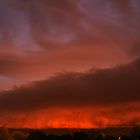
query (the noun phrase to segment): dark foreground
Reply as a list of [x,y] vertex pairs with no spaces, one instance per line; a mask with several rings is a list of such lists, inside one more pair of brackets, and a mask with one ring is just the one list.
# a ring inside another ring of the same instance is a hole
[[140,140],[140,127],[136,127],[132,128],[115,128],[97,129],[46,129],[39,129],[41,130],[35,129],[12,129],[0,128],[0,140]]

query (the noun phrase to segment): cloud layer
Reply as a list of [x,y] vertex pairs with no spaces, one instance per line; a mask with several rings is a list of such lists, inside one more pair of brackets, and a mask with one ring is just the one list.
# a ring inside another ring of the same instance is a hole
[[[13,126],[13,121],[9,116],[11,113],[17,115],[17,125],[14,127],[21,127],[25,123],[24,127],[55,127],[67,127],[67,125],[70,127],[87,127],[112,126],[110,125],[134,125],[139,124],[139,111],[140,103],[139,105],[140,98],[139,94],[140,90],[139,86],[140,80],[140,59],[131,63],[123,66],[119,66],[115,68],[109,69],[96,70],[92,70],[86,73],[61,73],[49,79],[36,82],[20,87],[16,87],[12,90],[6,91],[1,92],[0,97],[0,113],[1,115],[0,120],[2,125],[9,126]],[[55,116],[59,116],[57,120]],[[75,121],[80,117],[79,121]],[[39,121],[38,126],[36,126],[38,121]],[[136,119],[138,121],[133,121]],[[44,115],[42,116],[42,112]],[[14,119],[14,115],[12,118]],[[75,115],[72,114],[75,113]]]
[[[0,83],[0,89],[9,88],[16,84],[26,83],[30,81],[43,79],[57,72],[66,71],[73,71],[82,72],[91,68],[96,67],[100,68],[105,67],[111,67],[115,65],[127,63],[131,60],[139,56],[138,48],[140,32],[139,18],[140,10],[140,4],[138,0],[116,1],[118,0],[101,0],[97,1],[87,0],[61,0],[58,4],[58,1],[54,0],[50,2],[49,0],[36,0],[32,1],[16,0],[11,1],[9,0],[1,0],[0,5],[0,17],[1,21],[0,26],[0,75],[9,79],[14,82],[7,82],[7,87],[3,85],[1,80]],[[33,70],[36,69],[36,72]]]
[[[140,56],[139,46],[140,28],[140,0],[134,0],[61,0],[58,4],[58,0],[11,0],[1,0],[0,3],[0,88],[0,124],[8,126],[14,126],[15,120],[18,119],[16,126],[33,127],[34,122],[36,122],[36,127],[43,127],[44,122],[48,121],[47,127],[56,126],[65,126],[71,124],[70,126],[90,127],[104,125],[137,124],[139,122],[139,103],[140,98],[139,93],[140,73],[140,60],[133,61]],[[118,110],[116,116],[113,110]],[[12,89],[13,85],[18,86]],[[127,113],[130,109],[132,112]],[[11,118],[11,114],[15,113]],[[26,86],[19,86],[23,84]],[[43,117],[40,115],[44,113]],[[32,119],[33,114],[35,118]],[[121,115],[122,111],[124,116]],[[76,118],[78,123],[76,124]]]
[[47,80],[44,80],[32,83],[32,84],[19,87],[12,90],[8,91],[1,92],[0,99],[0,106],[1,110],[15,111],[19,110],[20,111],[33,109],[34,110],[42,108],[68,106],[72,107],[72,106],[76,107],[83,106],[93,106],[97,105],[101,106],[121,104],[129,102],[138,102],[140,99],[139,93],[140,91],[139,87],[140,79],[140,61],[138,60],[134,62],[125,66],[119,66],[115,68],[110,69],[96,70],[90,71],[86,73],[65,73],[59,74]]

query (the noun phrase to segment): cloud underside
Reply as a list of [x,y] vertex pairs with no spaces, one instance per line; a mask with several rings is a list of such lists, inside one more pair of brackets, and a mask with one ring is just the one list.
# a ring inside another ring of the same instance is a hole
[[140,120],[139,119],[140,114],[139,111],[140,103],[139,105],[140,97],[139,93],[140,91],[139,85],[140,81],[140,60],[136,61],[126,65],[116,67],[111,69],[93,70],[86,73],[59,73],[49,79],[35,82],[21,87],[16,87],[12,90],[1,92],[0,97],[0,115],[1,113],[0,121],[2,126],[15,127],[42,128],[51,127],[65,127],[86,128],[108,126],[130,126],[139,124]]
[[[128,64],[125,64],[139,57],[140,53],[139,45],[140,27],[139,21],[140,9],[139,7],[140,3],[138,0],[129,0],[125,1],[115,0],[100,0],[96,1],[90,0],[62,0],[58,4],[58,0],[32,0],[28,1],[20,0],[0,0],[0,17],[1,21],[0,26],[0,89],[6,89],[16,84],[22,84],[28,81],[36,81],[29,84],[6,91],[0,92],[0,124],[7,126],[14,126],[15,121],[20,128],[25,123],[24,127],[40,127],[44,126],[44,122],[48,121],[48,126],[65,126],[67,121],[71,122],[72,126],[76,126],[80,125],[80,127],[105,125],[118,124],[139,124],[140,90],[140,59]],[[63,71],[63,70],[75,72],[64,72],[56,74],[53,73]],[[92,68],[94,69],[87,72],[82,72]],[[73,120],[81,121],[77,124]],[[32,122],[36,122],[36,125],[34,126]],[[54,76],[44,79],[54,74]],[[83,126],[80,122],[85,122]],[[120,67],[115,65],[121,64]],[[115,66],[115,68],[110,68]]]
[[140,64],[139,60],[138,60],[130,64],[123,66],[119,66],[111,69],[93,70],[86,73],[59,73],[55,76],[51,77],[50,79],[34,82],[28,85],[23,86],[18,88],[18,87],[8,91],[1,92],[0,97],[0,107],[1,111],[18,111],[35,110],[47,108],[52,107],[70,107],[93,106],[107,106],[135,102],[139,102],[140,98],[139,92],[140,92],[139,84],[140,82]]

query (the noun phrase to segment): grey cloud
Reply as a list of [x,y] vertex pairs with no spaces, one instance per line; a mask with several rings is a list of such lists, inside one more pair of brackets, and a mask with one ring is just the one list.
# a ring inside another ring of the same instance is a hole
[[[55,0],[51,1],[47,0],[36,0],[32,1],[16,0],[12,1],[12,2],[8,0],[4,1],[2,0],[1,16],[2,20],[3,18],[4,24],[0,26],[9,33],[14,31],[14,39],[18,45],[22,44],[29,42],[30,46],[34,46],[38,48],[40,46],[44,46],[44,48],[47,48],[55,46],[64,46],[69,43],[81,42],[81,40],[86,43],[88,37],[91,40],[98,40],[105,43],[109,42],[113,42],[117,43],[121,48],[123,46],[130,47],[138,39],[140,27],[139,22],[140,21],[139,16],[140,12],[139,8],[140,4],[138,0],[129,0],[125,1],[109,0],[104,1],[102,0],[96,1],[88,0],[80,0],[76,1],[70,0],[62,0],[59,2]],[[23,48],[27,48],[23,44],[22,49]],[[94,44],[94,41],[91,43]],[[85,39],[85,41],[82,40]]]

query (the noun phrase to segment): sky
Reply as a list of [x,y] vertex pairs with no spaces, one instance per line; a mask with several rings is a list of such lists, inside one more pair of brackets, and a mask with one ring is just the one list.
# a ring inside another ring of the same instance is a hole
[[0,89],[0,126],[22,128],[49,128],[53,127],[58,128],[87,128],[98,127],[121,126],[130,126],[140,124],[140,111],[139,113],[140,103],[139,87],[140,79],[140,7],[140,0],[61,0],[12,0],[0,0]]

